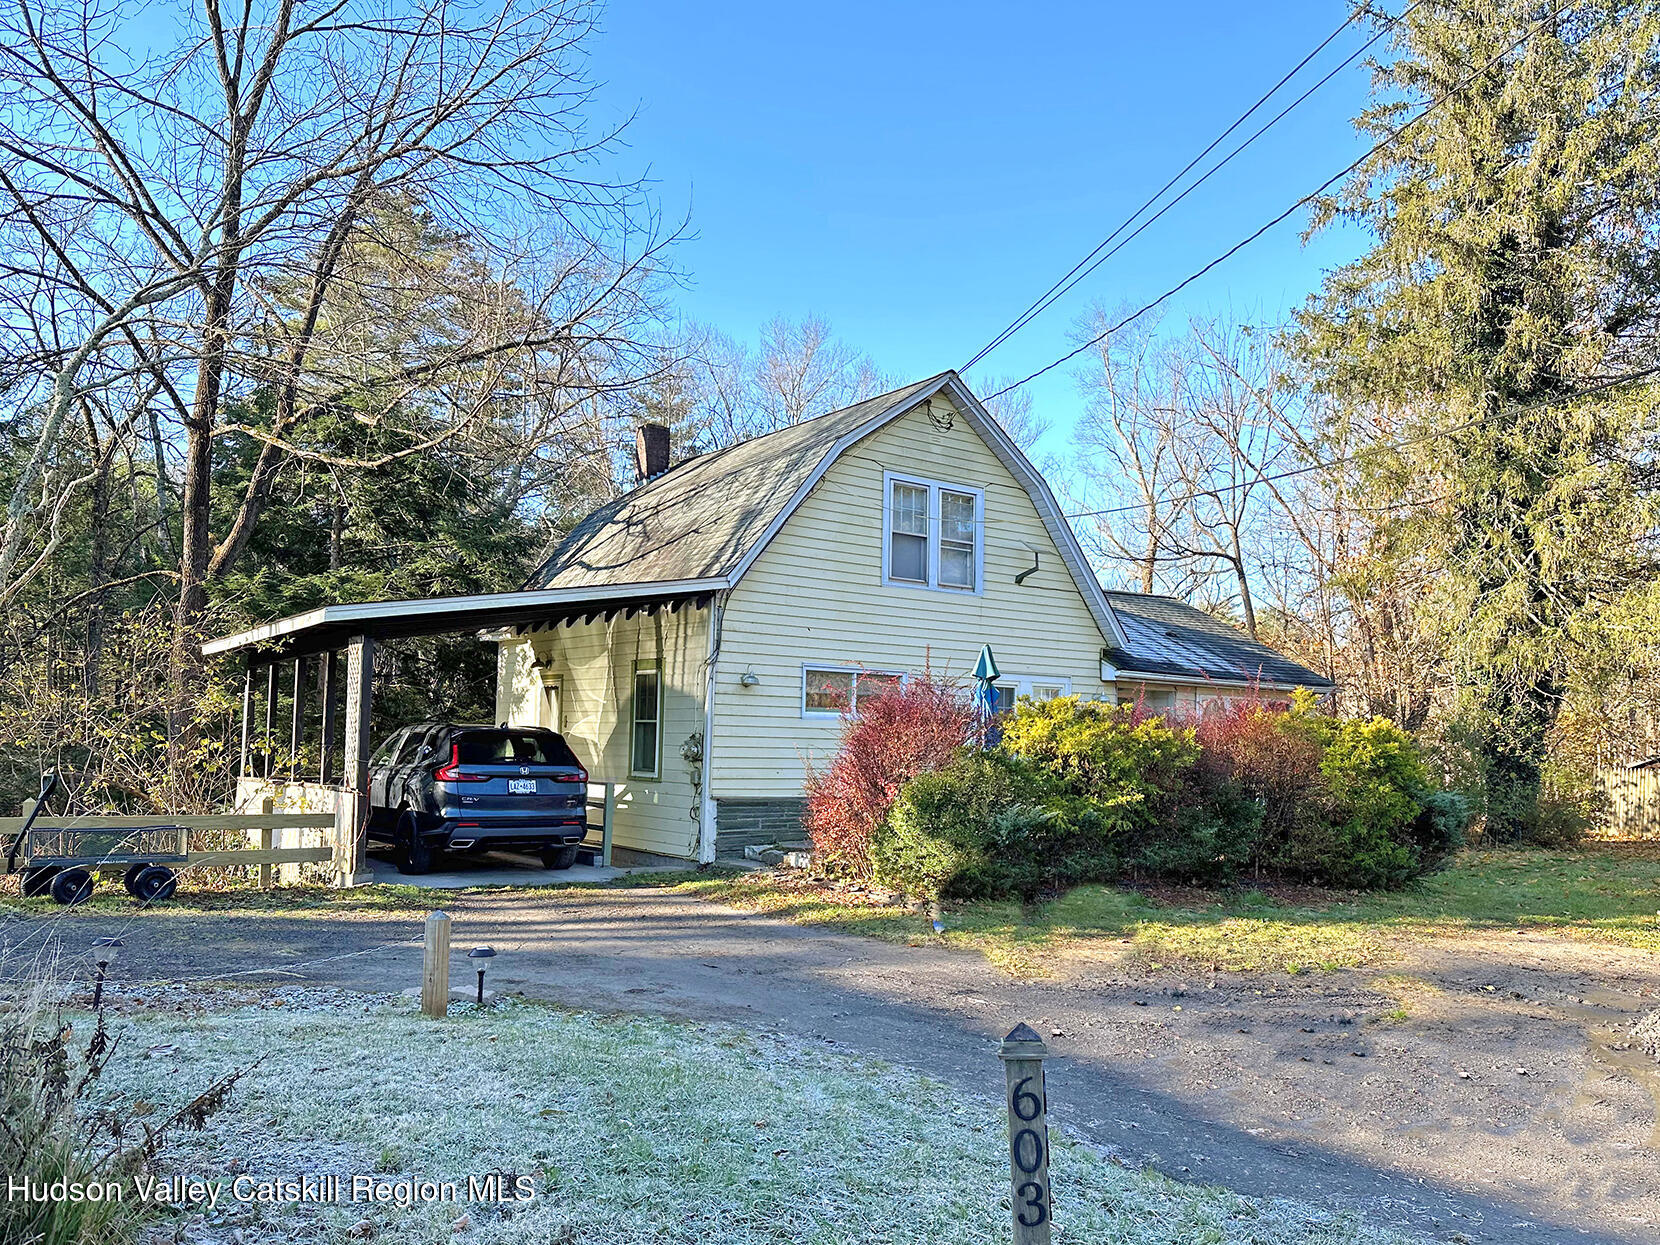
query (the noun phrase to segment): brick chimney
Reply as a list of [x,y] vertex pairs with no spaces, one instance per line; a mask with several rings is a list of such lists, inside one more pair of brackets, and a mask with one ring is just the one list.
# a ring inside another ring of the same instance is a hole
[[643,423],[636,428],[636,467],[639,480],[643,482],[667,470],[669,466],[670,450],[670,432],[665,425],[654,423]]

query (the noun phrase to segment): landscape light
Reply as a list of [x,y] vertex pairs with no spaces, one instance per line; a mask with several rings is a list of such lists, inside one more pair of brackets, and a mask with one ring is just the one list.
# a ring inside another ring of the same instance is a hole
[[477,979],[477,1006],[482,1008],[484,1000],[484,983],[487,961],[498,954],[493,948],[487,945],[475,946],[468,954],[468,958],[476,961]]
[[98,970],[95,984],[92,1004],[96,1012],[101,1006],[103,989],[109,967],[114,963],[123,944],[122,939],[106,937],[95,940],[92,947],[92,955]]

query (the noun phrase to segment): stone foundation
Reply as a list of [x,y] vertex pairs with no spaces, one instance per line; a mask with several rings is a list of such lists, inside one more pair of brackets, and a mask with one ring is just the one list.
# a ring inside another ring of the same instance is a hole
[[741,856],[746,846],[803,842],[806,837],[803,821],[806,805],[805,798],[750,798],[716,799],[716,856]]

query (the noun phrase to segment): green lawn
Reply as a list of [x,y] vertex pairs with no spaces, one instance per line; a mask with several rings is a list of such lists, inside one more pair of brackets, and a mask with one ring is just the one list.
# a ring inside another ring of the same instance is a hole
[[1082,886],[1053,901],[1025,908],[1016,903],[974,903],[947,908],[944,935],[934,935],[927,915],[781,873],[722,876],[683,882],[681,889],[749,910],[765,911],[802,924],[821,925],[906,943],[934,942],[975,948],[1011,970],[1034,971],[1061,954],[1118,953],[1150,966],[1199,965],[1230,971],[1299,971],[1385,963],[1404,942],[1496,929],[1541,930],[1660,951],[1660,852],[1623,844],[1570,851],[1468,850],[1406,890],[1386,893],[1319,892],[1303,887],[1290,899],[1254,890],[1211,892],[1162,889],[1156,898],[1127,888]]
[[[307,1173],[458,1182],[461,1201],[411,1205],[265,1206],[225,1201],[183,1237],[268,1245],[298,1240],[409,1245],[603,1242],[607,1245],[935,1245],[992,1245],[1009,1240],[1008,1163],[995,1060],[988,1043],[986,1096],[969,1096],[904,1069],[746,1030],[598,1016],[520,1003],[428,1021],[408,1005],[312,991],[278,991],[256,1002],[195,1012],[121,1015],[113,1027],[119,1045],[97,1091],[104,1105],[159,1120],[218,1074],[258,1060],[203,1133],[179,1132],[164,1160],[169,1171],[229,1182],[237,1172],[257,1182]],[[1053,1139],[1057,1242],[1122,1242],[1126,1245],[1405,1245],[1406,1239],[1297,1202],[1255,1200],[1126,1168],[1056,1132]],[[507,1206],[465,1200],[467,1178],[493,1172],[529,1177],[536,1196]]]

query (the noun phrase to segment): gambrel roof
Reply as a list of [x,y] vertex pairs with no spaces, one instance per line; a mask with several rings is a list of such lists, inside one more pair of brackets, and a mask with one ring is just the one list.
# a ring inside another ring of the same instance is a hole
[[558,546],[525,586],[527,590],[594,588],[666,580],[722,580],[735,585],[826,470],[852,445],[942,392],[1026,491],[1109,646],[1123,647],[1126,639],[1060,508],[1041,475],[952,370],[902,388],[683,463],[588,515]]
[[571,588],[634,582],[730,576],[773,521],[790,507],[798,491],[843,438],[899,414],[940,390],[946,377],[942,375],[683,462],[585,516],[526,582],[526,589]]

